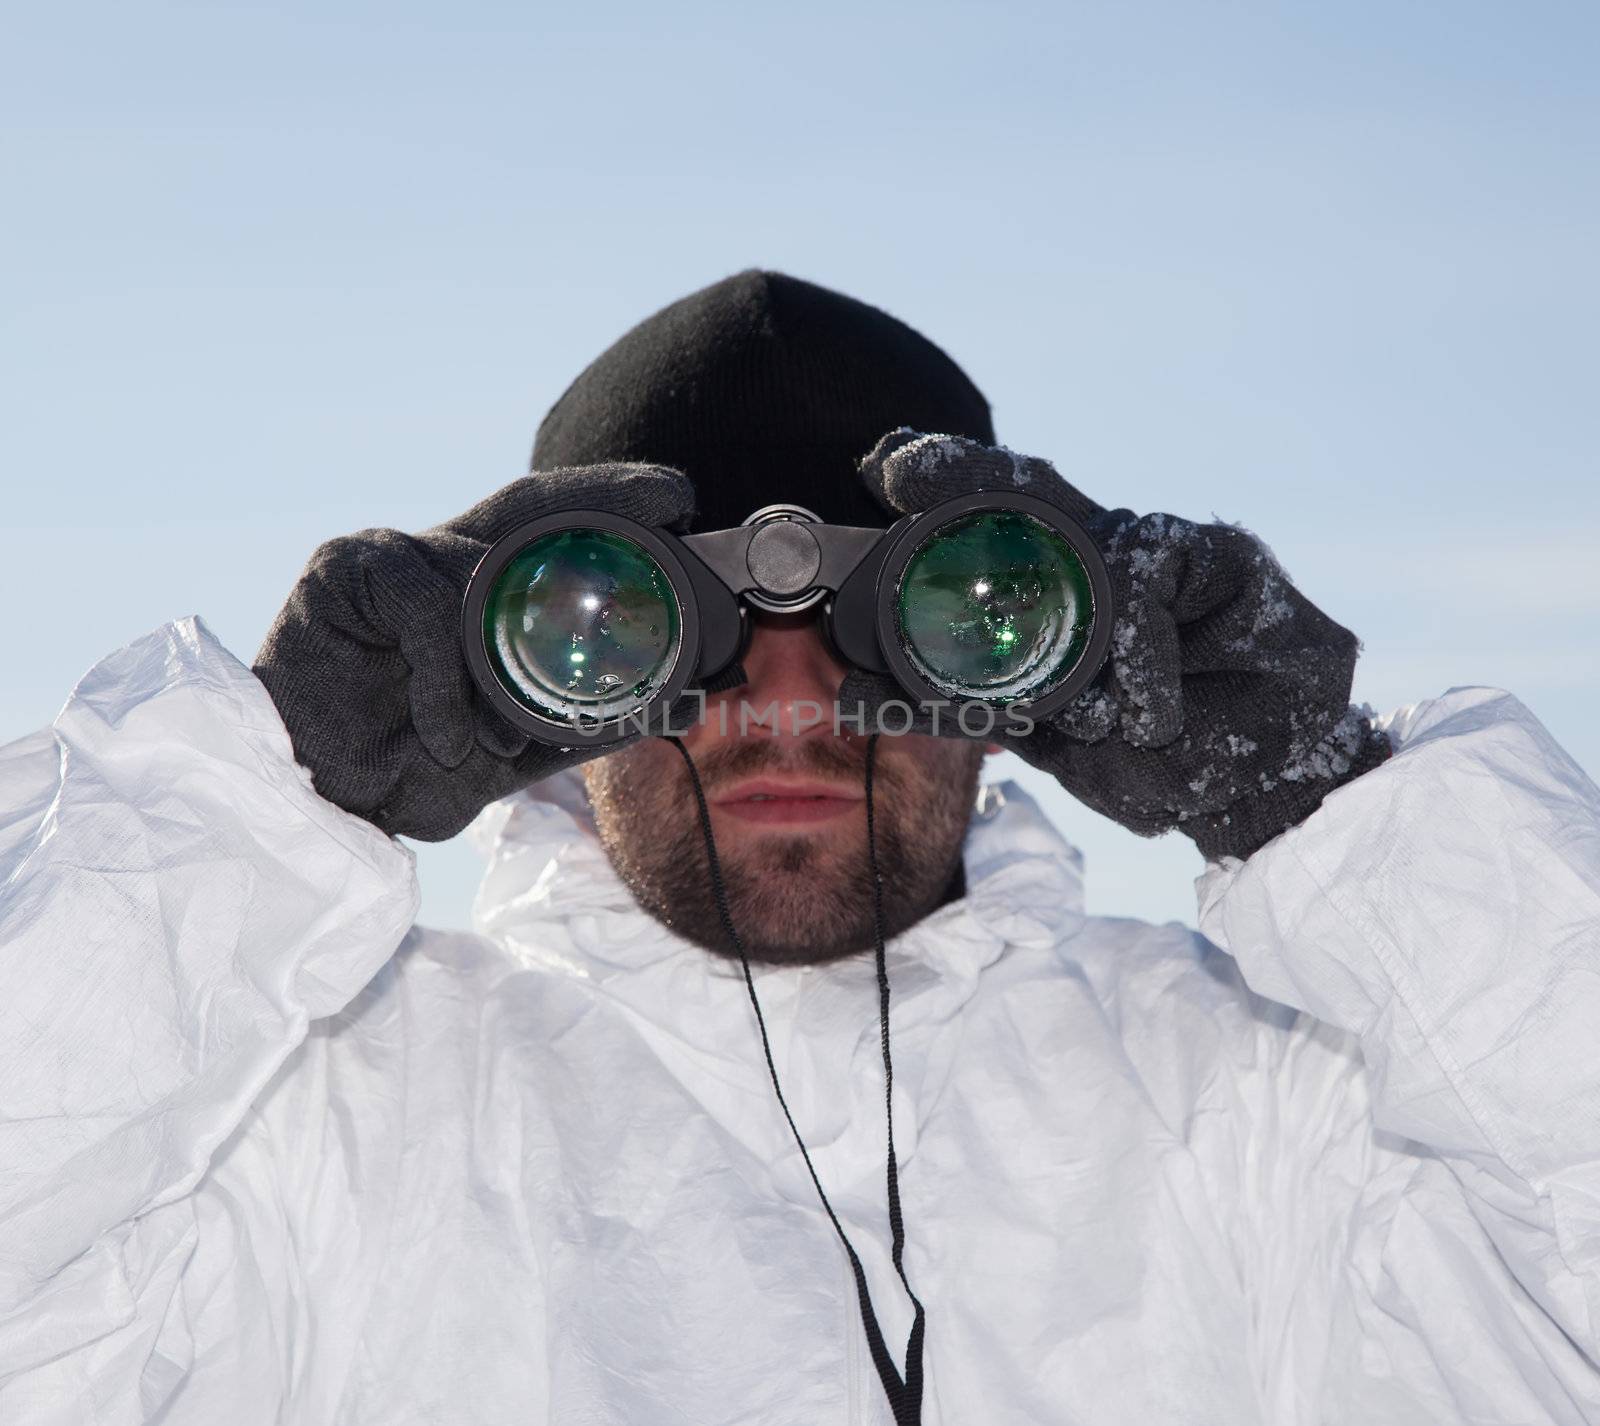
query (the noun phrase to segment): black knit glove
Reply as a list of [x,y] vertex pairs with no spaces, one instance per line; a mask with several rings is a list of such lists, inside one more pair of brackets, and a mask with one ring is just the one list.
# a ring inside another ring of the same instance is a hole
[[[1243,858],[1315,810],[1329,791],[1385,760],[1390,744],[1349,701],[1359,641],[1300,595],[1264,544],[1240,527],[1104,509],[1069,485],[1048,462],[958,437],[923,435],[903,428],[884,437],[861,464],[862,477],[889,510],[915,512],[950,497],[981,490],[1019,490],[1055,504],[1087,528],[1109,566],[1117,610],[1110,655],[1098,678],[1059,714],[1005,745],[1053,776],[1078,799],[1143,837],[1180,828],[1210,860],[1228,854]],[[845,679],[840,700],[848,708],[901,696],[884,678],[855,672]],[[941,718],[935,731],[961,736],[955,718]]]
[[620,746],[581,745],[569,751],[533,741],[487,705],[472,680],[462,649],[461,608],[470,573],[493,541],[518,525],[558,509],[580,507],[616,512],[652,526],[681,527],[693,511],[693,489],[682,475],[665,467],[596,464],[519,478],[452,521],[414,535],[374,528],[328,541],[314,552],[257,654],[254,671],[269,691],[290,733],[296,755],[322,796],[388,832],[427,841],[445,840],[463,829],[483,807],[527,784]]

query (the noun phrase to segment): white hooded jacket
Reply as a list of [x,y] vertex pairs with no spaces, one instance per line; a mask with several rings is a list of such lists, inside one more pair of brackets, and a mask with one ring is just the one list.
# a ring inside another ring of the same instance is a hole
[[[265,1424],[886,1423],[847,1264],[775,1104],[740,971],[664,930],[633,903],[596,844],[571,777],[490,807],[473,830],[490,856],[472,936],[416,929],[414,860],[402,846],[316,796],[260,683],[194,620],[166,626],[96,665],[51,728],[0,751],[0,1423]],[[1465,688],[1383,720],[1398,753],[1245,862],[1210,866],[1199,882],[1201,930],[1084,916],[1078,856],[1015,788],[988,794],[966,842],[967,894],[890,943],[896,1126],[910,1280],[928,1309],[926,1424],[1600,1422],[1600,793],[1513,697]],[[755,969],[779,1074],[822,1181],[865,1265],[886,1338],[900,1357],[912,1314],[890,1266],[875,978],[867,956],[822,967]]]

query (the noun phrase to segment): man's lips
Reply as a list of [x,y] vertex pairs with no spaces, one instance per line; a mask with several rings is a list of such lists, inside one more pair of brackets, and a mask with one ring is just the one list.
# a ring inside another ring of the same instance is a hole
[[710,799],[713,807],[742,821],[769,824],[809,823],[827,821],[854,811],[863,800],[862,792],[838,784],[773,778],[759,778],[741,781]]

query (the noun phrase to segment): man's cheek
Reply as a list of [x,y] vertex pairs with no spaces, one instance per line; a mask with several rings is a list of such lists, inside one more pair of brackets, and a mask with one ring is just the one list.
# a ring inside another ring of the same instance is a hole
[[585,765],[585,775],[592,797],[598,794],[614,800],[621,799],[636,800],[666,784],[674,770],[657,756],[670,750],[646,740],[609,753]]
[[937,741],[917,734],[892,740],[880,740],[874,776],[876,805],[883,806],[890,797],[902,802],[919,798],[942,777],[950,775],[937,750],[910,745],[913,737],[925,745]]

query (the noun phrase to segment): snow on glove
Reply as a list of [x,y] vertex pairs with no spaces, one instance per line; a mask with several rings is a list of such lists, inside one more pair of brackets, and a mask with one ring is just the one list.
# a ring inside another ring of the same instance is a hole
[[602,509],[659,527],[684,527],[693,509],[693,491],[685,476],[664,467],[611,464],[571,468],[520,478],[448,522],[411,536],[391,529],[370,529],[329,541],[315,550],[257,654],[254,667],[288,728],[296,754],[322,796],[390,833],[430,841],[446,840],[464,828],[483,807],[523,786],[617,747],[618,743],[565,750],[534,741],[493,710],[478,692],[464,659],[461,629],[462,601],[471,572],[494,540],[530,519],[564,508]]
[[[962,438],[900,429],[885,436],[861,463],[861,475],[883,504],[899,514],[919,511],[950,497],[982,490],[1018,490],[1053,503],[1086,527],[1108,564],[1117,609],[1110,654],[1098,677],[1067,708],[1006,745],[1054,777],[1079,800],[1143,837],[1179,828],[1211,859],[1227,854],[1244,857],[1312,813],[1331,790],[1386,759],[1390,744],[1349,701],[1359,641],[1299,594],[1266,546],[1242,527],[1218,523],[1201,525],[1170,515],[1104,509],[1067,483],[1048,462]],[[841,703],[871,707],[901,695],[887,678],[853,671],[841,687]],[[956,719],[942,718],[936,731],[961,736]]]

